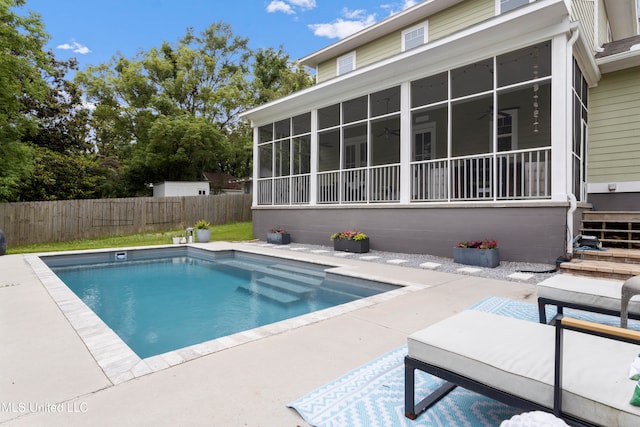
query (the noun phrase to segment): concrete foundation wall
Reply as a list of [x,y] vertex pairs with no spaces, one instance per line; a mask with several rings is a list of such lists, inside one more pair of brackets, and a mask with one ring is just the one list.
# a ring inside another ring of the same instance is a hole
[[628,193],[593,193],[588,195],[589,202],[593,205],[594,210],[607,211],[640,211],[640,193],[626,192]]
[[366,207],[360,208],[344,207],[338,208],[314,207],[273,209],[253,208],[253,236],[265,241],[268,229],[280,227],[291,233],[292,241],[311,244],[332,245],[330,235],[335,232],[349,230],[362,231],[370,237],[372,250],[408,253],[420,253],[452,258],[452,246],[463,240],[498,239],[502,261],[522,261],[552,263],[566,254],[567,206],[499,207],[448,207],[438,208]]

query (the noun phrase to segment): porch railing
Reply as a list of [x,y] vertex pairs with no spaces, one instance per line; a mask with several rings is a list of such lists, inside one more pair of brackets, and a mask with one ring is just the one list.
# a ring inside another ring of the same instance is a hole
[[493,155],[484,155],[482,156],[472,156],[457,158],[451,160],[451,200],[480,200],[493,198]]
[[[421,202],[477,200],[511,200],[546,199],[551,197],[551,147],[461,157],[411,163],[410,201]],[[317,176],[317,204],[398,202],[400,198],[400,164],[358,168],[339,171],[320,172]],[[310,204],[310,174],[285,177],[258,179],[258,205]]]
[[258,204],[263,205],[269,205],[308,204],[310,201],[310,174],[287,177],[269,178],[260,179],[258,182]]
[[333,171],[331,172],[323,172],[318,174],[318,184],[317,198],[318,203],[326,204],[327,203],[335,204],[339,203],[340,197],[339,187],[340,179],[340,171]]
[[257,198],[257,203],[260,205],[270,205],[273,203],[272,190],[272,178],[264,178],[258,180],[257,191],[258,191]]
[[400,200],[400,165],[384,165],[370,168],[370,202],[396,202]]
[[551,171],[551,148],[547,147],[540,149],[519,150],[487,155],[458,157],[450,160],[434,160],[412,163],[411,201],[438,201],[455,200],[490,200],[494,199],[505,200],[545,199],[551,197],[550,175]]
[[340,171],[323,172],[318,174],[318,203],[355,203],[378,202],[396,202],[400,200],[400,165],[384,165],[370,168],[357,168]]
[[415,163],[411,165],[411,174],[412,178],[411,185],[411,201],[440,201],[448,199],[448,160],[431,160]]
[[310,201],[310,177],[309,173],[304,175],[291,176],[292,191],[291,192],[291,204],[308,204]]
[[497,199],[542,199],[551,197],[551,182],[550,178],[551,170],[551,148],[546,149],[526,150],[499,154],[496,159],[497,165],[496,165],[498,181],[497,190]]

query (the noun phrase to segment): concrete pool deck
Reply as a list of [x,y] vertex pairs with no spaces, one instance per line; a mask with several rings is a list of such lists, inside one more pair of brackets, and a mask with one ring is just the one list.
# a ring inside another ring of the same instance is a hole
[[[383,264],[313,253],[287,252],[287,258],[338,265],[355,275],[411,284],[412,290],[381,299],[286,328],[162,369],[118,383],[106,374],[51,296],[27,260],[28,255],[7,255],[0,257],[0,422],[10,425],[151,425],[306,426],[304,420],[286,405],[312,390],[405,343],[407,335],[467,308],[485,297],[496,296],[535,302],[535,284],[498,280]],[[198,246],[214,249],[236,249],[283,257],[283,250],[247,243],[211,243]]]

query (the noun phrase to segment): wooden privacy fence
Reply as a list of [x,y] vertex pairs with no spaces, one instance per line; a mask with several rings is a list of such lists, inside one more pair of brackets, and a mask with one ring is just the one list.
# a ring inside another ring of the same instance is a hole
[[250,221],[252,197],[248,194],[222,194],[220,195],[173,197],[151,197],[107,199],[31,202],[13,203],[0,203],[0,229],[4,231],[8,246],[63,241],[138,233],[190,227],[202,218],[214,225],[236,222]]

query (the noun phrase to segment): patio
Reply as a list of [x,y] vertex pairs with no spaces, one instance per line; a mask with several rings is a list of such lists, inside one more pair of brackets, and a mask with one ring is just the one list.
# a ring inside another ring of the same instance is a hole
[[[415,291],[397,295],[391,299],[238,345],[156,372],[114,386],[104,374],[22,255],[0,256],[0,322],[2,339],[0,377],[0,423],[9,421],[15,425],[307,425],[295,411],[286,407],[289,402],[365,363],[405,343],[408,334],[467,308],[486,296],[497,296],[533,302],[535,298],[535,286],[531,284],[490,279],[349,259],[329,258],[359,274],[415,284]],[[282,255],[282,249],[249,244],[211,243],[209,247],[250,250],[267,254]],[[291,251],[287,256],[296,260],[327,259],[326,255]]]

